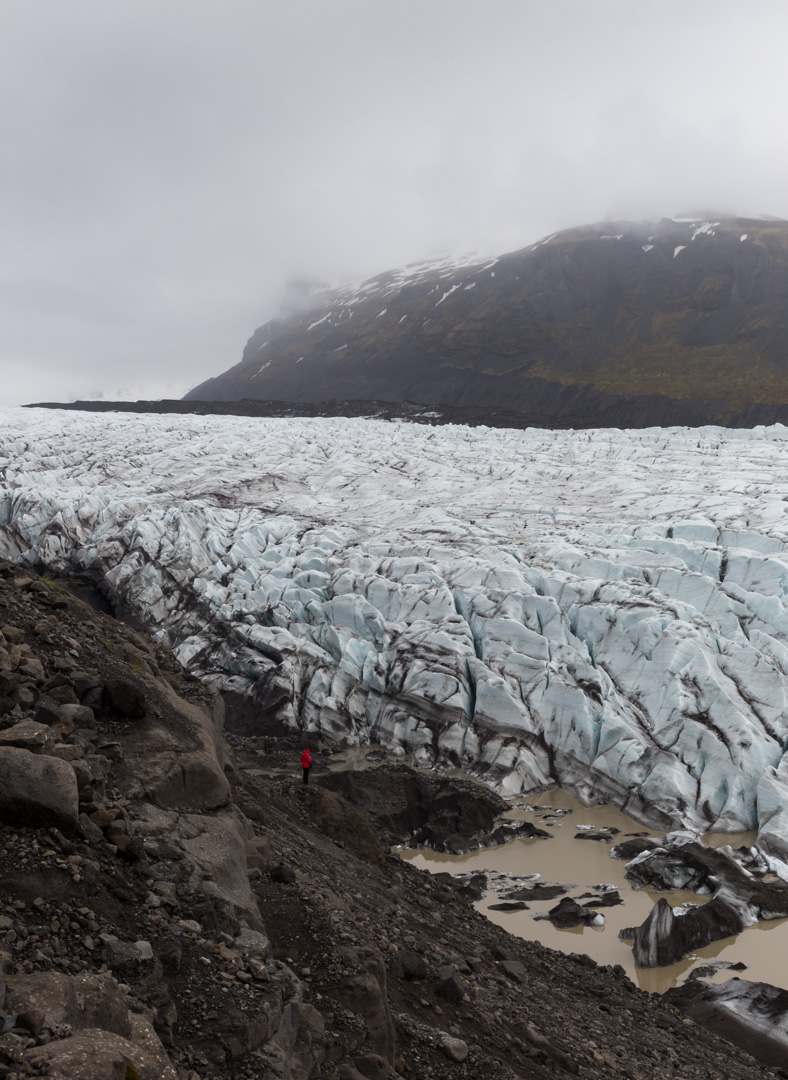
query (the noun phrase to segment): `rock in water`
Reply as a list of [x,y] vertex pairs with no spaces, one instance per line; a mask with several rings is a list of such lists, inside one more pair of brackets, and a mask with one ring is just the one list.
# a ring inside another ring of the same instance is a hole
[[604,925],[604,917],[587,906],[580,905],[574,900],[569,897],[564,897],[559,903],[546,914],[535,917],[539,919],[548,920],[559,929],[569,929],[580,925],[599,926]]
[[641,967],[653,967],[671,965],[688,953],[716,941],[735,935],[753,922],[752,915],[748,918],[740,908],[735,907],[718,897],[701,907],[695,908],[682,915],[676,915],[666,899],[661,897],[643,924],[635,931],[633,949],[636,964]]

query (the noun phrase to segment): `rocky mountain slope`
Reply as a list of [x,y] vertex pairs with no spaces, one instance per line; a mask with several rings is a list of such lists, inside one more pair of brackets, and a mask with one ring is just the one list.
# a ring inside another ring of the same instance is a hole
[[[449,1080],[484,1076],[494,1080],[539,1080],[566,1074],[639,1080],[677,1074],[699,1080],[752,1080],[777,1074],[690,1021],[675,1008],[639,991],[622,973],[512,938],[472,910],[465,890],[432,878],[388,856],[366,819],[333,791],[242,771],[250,752],[241,741],[234,752],[221,737],[221,700],[213,690],[186,676],[165,648],[88,607],[59,584],[0,561],[0,1075],[9,1080],[42,1075],[54,1080],[240,1080],[245,1077],[340,1080]],[[298,744],[268,741],[271,760],[297,760]],[[433,824],[447,818],[445,790]],[[324,759],[316,749],[316,781]],[[464,790],[456,808],[474,799]]]
[[186,400],[229,401],[245,398],[313,403],[339,399],[483,406],[552,418],[574,417],[581,424],[632,426],[714,423],[749,426],[788,419],[788,315],[788,222],[778,219],[698,217],[637,222],[609,222],[566,230],[522,250],[495,258],[417,264],[333,291],[316,289],[285,316],[268,322],[253,334],[238,365],[193,389]]

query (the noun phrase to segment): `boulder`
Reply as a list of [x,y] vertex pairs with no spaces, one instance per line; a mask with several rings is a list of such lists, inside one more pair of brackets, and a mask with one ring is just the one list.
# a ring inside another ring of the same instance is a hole
[[203,882],[202,891],[207,891],[228,902],[237,915],[246,919],[250,927],[259,930],[263,928],[260,913],[249,883],[246,858],[247,838],[247,821],[235,806],[216,810],[213,814],[184,814],[180,816],[178,828],[183,850],[211,880]]
[[135,725],[132,732],[123,738],[122,759],[117,771],[123,772],[128,797],[151,800],[159,806],[198,811],[210,810],[227,805],[230,798],[230,786],[225,773],[226,752],[219,731],[205,711],[178,697],[165,681],[159,680],[151,688],[149,697],[155,692],[159,695],[162,709],[167,715],[160,718],[148,716]]
[[353,1064],[358,1074],[366,1080],[388,1080],[390,1073],[389,1065],[386,1059],[376,1054],[363,1054],[355,1057]]
[[404,949],[397,953],[392,963],[392,973],[397,979],[414,980],[424,980],[428,974],[428,965],[421,954],[409,949]]
[[76,775],[70,764],[58,758],[32,753],[28,750],[12,746],[0,747],[0,822],[16,826],[57,827],[69,833],[76,829],[78,817],[78,791]]
[[[308,1080],[308,1078],[319,1074],[319,1070],[325,1059],[325,1022],[320,1012],[310,1004],[301,1003],[299,1022],[292,1058],[292,1080]],[[383,1058],[386,1068],[384,1077],[388,1077],[388,1066]]]
[[105,681],[103,691],[103,702],[105,707],[112,710],[127,719],[141,719],[145,717],[148,710],[147,697],[143,688],[131,680],[119,678],[115,678]]
[[116,1034],[93,1028],[81,1031],[68,1038],[52,1041],[41,1047],[35,1047],[25,1053],[25,1062],[40,1070],[46,1067],[49,1080],[141,1080],[177,1080],[177,1073],[151,1028],[143,1042],[133,1042]]
[[13,975],[6,978],[6,986],[5,1009],[10,1013],[39,1008],[44,1014],[46,1027],[52,1028],[56,1026],[67,1025],[75,1029],[81,1028],[81,1011],[73,978],[61,973],[53,971],[27,975]]
[[449,1060],[457,1063],[461,1063],[465,1061],[468,1055],[468,1045],[464,1040],[448,1036],[444,1036],[441,1040],[440,1045],[442,1051]]
[[454,1004],[462,1002],[467,991],[467,986],[452,965],[445,965],[438,968],[436,972],[438,983],[437,992],[444,999]]
[[0,747],[13,746],[28,750],[32,753],[41,754],[48,754],[54,745],[55,739],[52,730],[48,725],[31,720],[27,720],[14,725],[0,733]]
[[502,960],[501,967],[507,976],[514,981],[522,985],[526,980],[526,970],[525,966],[522,962],[514,960]]

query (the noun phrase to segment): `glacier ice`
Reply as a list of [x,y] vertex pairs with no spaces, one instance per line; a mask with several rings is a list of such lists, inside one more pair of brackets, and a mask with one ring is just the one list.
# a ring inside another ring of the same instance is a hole
[[787,429],[497,430],[338,418],[299,419],[101,414],[7,409],[0,411],[0,553],[26,564],[91,576],[123,610],[147,623],[195,673],[249,696],[263,711],[334,740],[403,746],[424,763],[460,764],[511,796],[561,782],[588,802],[608,801],[657,826],[732,831],[759,827],[775,857],[788,855],[788,764],[782,763],[788,732]]

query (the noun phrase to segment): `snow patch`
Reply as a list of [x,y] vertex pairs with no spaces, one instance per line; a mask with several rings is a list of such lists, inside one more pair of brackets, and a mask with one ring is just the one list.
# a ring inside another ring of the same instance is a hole
[[719,226],[720,222],[706,222],[695,228],[690,239],[693,241],[700,235],[707,234],[711,236],[715,235],[714,229]]
[[461,287],[461,283],[452,286],[445,292],[443,294],[440,300],[436,303],[435,307],[439,306],[446,299],[455,291]]

